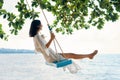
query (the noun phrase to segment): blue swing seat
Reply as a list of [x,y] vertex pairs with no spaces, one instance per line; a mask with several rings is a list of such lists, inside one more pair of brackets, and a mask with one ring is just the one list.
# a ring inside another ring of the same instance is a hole
[[72,64],[72,60],[68,59],[63,59],[65,60],[56,61],[52,63],[50,63],[46,62],[47,65],[53,66],[57,68],[65,67],[66,66]]

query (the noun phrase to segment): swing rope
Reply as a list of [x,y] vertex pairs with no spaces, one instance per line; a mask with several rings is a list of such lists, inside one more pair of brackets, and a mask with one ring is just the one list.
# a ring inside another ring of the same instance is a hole
[[[57,42],[58,46],[60,49],[62,53],[60,54],[63,54],[64,57],[66,57],[63,53],[63,51],[59,43],[56,38],[53,40],[56,53],[56,54],[58,57],[57,56],[57,61],[56,61],[52,63],[46,62],[46,64],[57,67],[58,68],[66,66],[72,64],[72,60],[68,59],[61,60],[61,58],[58,52],[57,53],[57,48],[56,44]],[[50,28],[49,23],[45,14],[42,8],[41,9],[40,0],[36,0],[38,3],[43,14],[48,26],[50,32],[52,33],[52,28]],[[26,3],[29,9],[30,11],[31,9],[27,0],[26,1]],[[46,53],[46,51],[44,49],[43,51]],[[34,13],[31,14],[34,16]],[[33,19],[34,21],[34,18]],[[63,69],[64,71],[64,68]]]
[[[41,5],[40,8],[44,16],[45,19],[50,30],[50,26],[49,26],[49,23],[47,19],[47,18],[42,8],[41,8]],[[28,0],[26,0],[26,3],[30,11],[31,9],[29,3],[28,3]],[[55,51],[56,51],[56,53],[59,52],[57,51],[57,48],[55,43],[55,41],[53,41],[54,42]],[[56,39],[57,43],[59,44],[58,41]],[[39,3],[40,5],[40,1],[38,0]],[[61,50],[63,50],[61,49]],[[37,1],[37,0],[36,0]],[[52,31],[51,31],[52,32]],[[60,45],[59,45],[60,46]],[[63,52],[63,51],[62,51]],[[58,60],[59,60],[59,59]]]
[[[56,38],[53,40],[56,53],[57,54],[58,54],[57,47],[56,48],[56,44],[57,42],[57,44],[60,49],[62,53],[61,54],[65,53],[63,51],[63,50],[60,45],[57,39]],[[50,26],[47,18],[42,8],[41,9],[40,0],[36,0],[38,3],[43,15],[44,15],[44,17],[47,23],[48,27],[50,31],[51,32],[52,32],[50,28]],[[58,55],[59,60],[58,58],[59,61],[60,59],[60,55]],[[56,40],[56,43],[55,42]],[[64,54],[64,56],[65,56],[65,55]]]

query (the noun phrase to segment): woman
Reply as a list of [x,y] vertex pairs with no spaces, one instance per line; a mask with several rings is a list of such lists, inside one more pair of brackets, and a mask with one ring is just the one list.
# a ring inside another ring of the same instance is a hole
[[[50,48],[51,42],[55,39],[55,35],[51,32],[50,33],[51,37],[49,41],[47,43],[44,38],[44,37],[41,36],[43,35],[39,35],[39,33],[42,29],[43,26],[42,25],[40,21],[41,20],[33,20],[31,24],[30,30],[29,33],[30,37],[33,37],[34,45],[35,45],[35,49],[37,52],[41,52],[46,60],[46,61],[51,62],[58,61],[54,59],[58,59],[54,57],[57,57],[59,55],[55,55],[56,53]],[[62,58],[63,58],[70,59],[68,58],[77,59],[81,59],[86,58],[93,59],[95,55],[96,55],[98,51],[96,49],[95,51],[89,54],[82,54],[68,53],[63,53],[61,54],[60,52],[59,56]]]

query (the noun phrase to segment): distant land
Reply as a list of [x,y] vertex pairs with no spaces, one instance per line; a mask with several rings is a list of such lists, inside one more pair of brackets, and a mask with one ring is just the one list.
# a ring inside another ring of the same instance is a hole
[[12,49],[4,48],[0,48],[0,54],[3,53],[1,54],[6,53],[34,53],[34,51],[33,50],[21,49]]

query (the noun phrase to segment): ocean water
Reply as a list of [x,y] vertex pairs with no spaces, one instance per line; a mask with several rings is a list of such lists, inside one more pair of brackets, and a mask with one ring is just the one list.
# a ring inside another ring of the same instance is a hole
[[0,80],[120,80],[120,54],[100,54],[96,55],[96,56],[93,60],[85,59],[79,60],[75,60],[75,61],[81,68],[79,72],[75,74],[72,74],[67,71],[66,72],[61,68],[58,69],[54,67],[49,66],[45,64],[45,61],[40,53],[39,55],[37,54],[0,54]]

